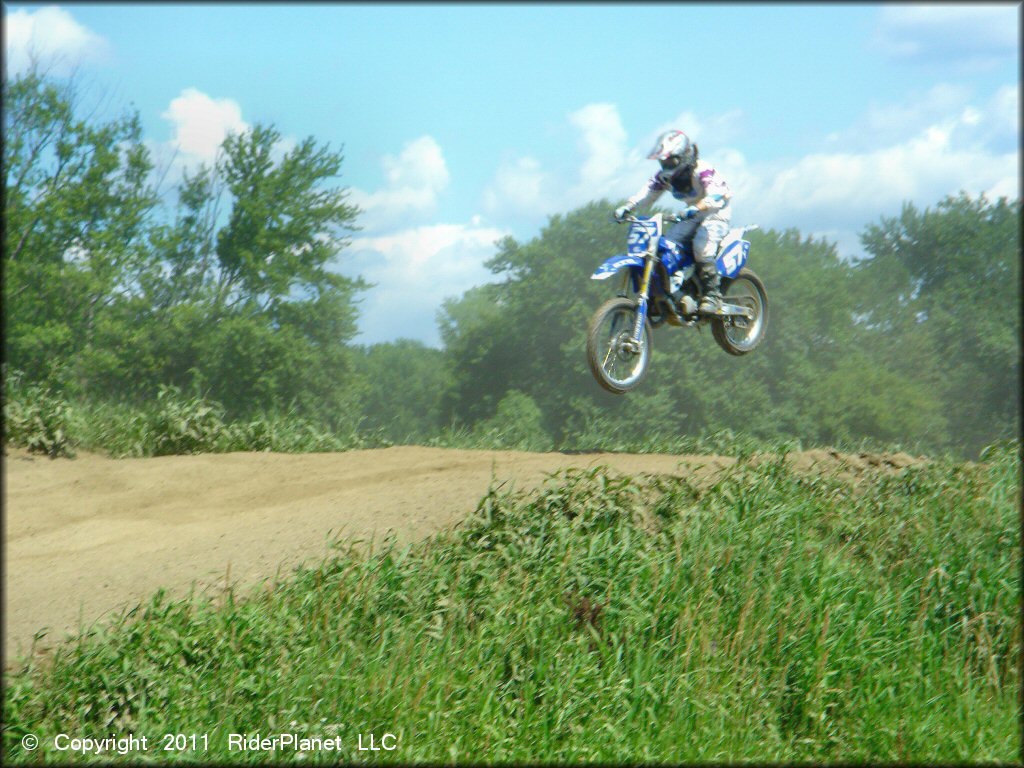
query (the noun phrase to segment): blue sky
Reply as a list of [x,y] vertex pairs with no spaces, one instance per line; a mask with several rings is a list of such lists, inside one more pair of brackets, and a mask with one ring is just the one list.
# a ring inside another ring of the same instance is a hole
[[689,133],[734,189],[733,222],[788,228],[834,241],[843,255],[857,256],[863,226],[898,213],[903,200],[929,207],[951,192],[1019,197],[1020,4],[480,4],[39,4],[4,3],[5,62],[12,74],[24,67],[30,49],[60,77],[73,70],[94,99],[115,113],[137,108],[154,157],[172,183],[184,170],[210,160],[224,133],[271,121],[284,136],[282,150],[309,135],[345,152],[342,181],[365,211],[360,231],[336,268],[378,284],[362,297],[359,343],[405,338],[440,344],[435,317],[443,299],[494,278],[483,266],[504,234],[524,241],[536,235],[549,216],[600,198],[616,200],[633,194],[653,168],[643,157],[659,131],[675,126]]

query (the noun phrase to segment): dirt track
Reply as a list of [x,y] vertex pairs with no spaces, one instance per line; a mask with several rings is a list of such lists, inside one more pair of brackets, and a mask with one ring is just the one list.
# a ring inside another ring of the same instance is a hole
[[[73,460],[49,460],[12,449],[4,458],[5,516],[4,650],[8,663],[29,651],[34,633],[48,628],[38,648],[54,644],[79,627],[146,600],[160,587],[181,595],[191,587],[245,586],[259,583],[302,562],[316,562],[329,553],[328,541],[338,536],[380,539],[389,529],[403,543],[427,536],[472,511],[494,478],[521,489],[539,486],[546,474],[565,468],[606,465],[620,472],[703,475],[728,467],[734,460],[725,457],[606,454],[538,454],[409,447],[341,453],[299,455],[248,453],[115,460],[84,454]],[[836,454],[809,452],[793,456],[797,467],[836,463]],[[913,461],[899,454],[880,461],[897,468]]]

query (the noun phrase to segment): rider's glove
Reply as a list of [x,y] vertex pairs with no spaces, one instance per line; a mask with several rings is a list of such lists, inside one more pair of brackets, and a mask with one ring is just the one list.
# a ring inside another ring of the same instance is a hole
[[614,211],[614,216],[615,220],[621,222],[625,217],[631,210],[630,206],[621,206]]
[[697,216],[700,212],[698,208],[694,205],[690,205],[682,211],[680,215],[682,219],[688,220],[693,218]]

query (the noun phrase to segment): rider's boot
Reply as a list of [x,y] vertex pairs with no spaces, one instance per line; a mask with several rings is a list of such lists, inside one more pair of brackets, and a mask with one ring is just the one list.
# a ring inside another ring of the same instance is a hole
[[701,278],[703,283],[704,293],[697,311],[701,314],[716,314],[721,307],[722,297],[720,285],[721,285],[721,278],[715,265],[711,264],[709,268],[701,269]]

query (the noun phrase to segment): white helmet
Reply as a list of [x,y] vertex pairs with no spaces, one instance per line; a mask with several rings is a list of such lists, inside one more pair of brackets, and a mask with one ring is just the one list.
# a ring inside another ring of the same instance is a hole
[[659,136],[654,146],[648,155],[648,159],[657,159],[664,171],[674,171],[679,168],[693,166],[697,159],[697,147],[690,140],[686,134],[679,130],[668,130]]

